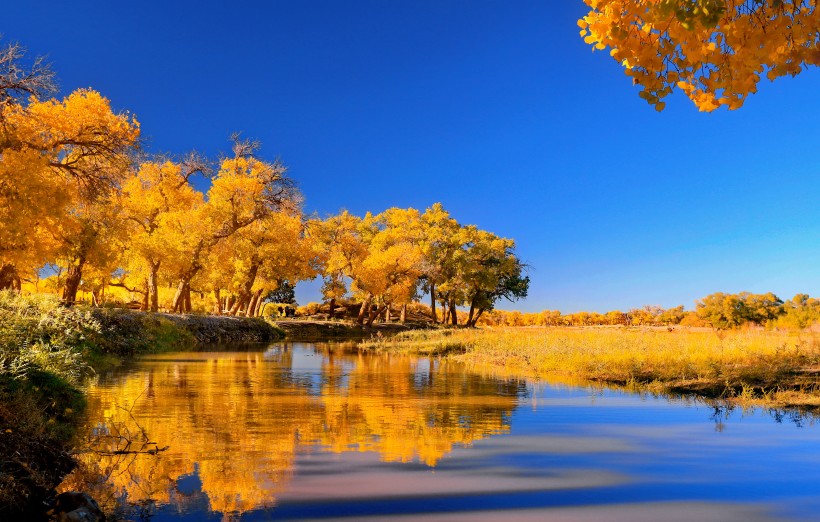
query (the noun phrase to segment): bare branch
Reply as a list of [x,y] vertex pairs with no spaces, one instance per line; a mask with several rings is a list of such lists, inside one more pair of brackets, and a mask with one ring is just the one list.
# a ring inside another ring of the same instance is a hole
[[50,66],[42,57],[37,57],[28,68],[21,63],[26,51],[19,43],[11,43],[0,49],[0,103],[6,104],[18,102],[29,96],[41,97],[56,92],[56,86],[55,75]]
[[232,150],[236,158],[243,157],[245,158],[254,156],[261,146],[261,144],[258,140],[242,139],[240,132],[235,132],[230,137],[230,139],[233,143]]

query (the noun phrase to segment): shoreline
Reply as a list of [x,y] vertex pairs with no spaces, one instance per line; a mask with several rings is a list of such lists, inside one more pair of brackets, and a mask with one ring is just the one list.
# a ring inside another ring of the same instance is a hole
[[735,331],[644,329],[598,329],[586,327],[506,327],[495,329],[453,329],[433,331],[413,331],[400,334],[393,338],[363,343],[362,349],[399,353],[438,356],[463,363],[477,370],[517,377],[548,380],[568,378],[644,392],[684,395],[725,401],[738,406],[752,406],[820,412],[820,335],[810,332]]
[[[49,520],[48,511],[57,499],[56,488],[76,466],[74,436],[87,401],[81,383],[90,371],[100,371],[119,366],[139,355],[167,352],[216,343],[270,342],[285,338],[285,331],[262,319],[235,317],[160,314],[121,309],[64,307],[55,298],[31,297],[0,294],[0,316],[5,324],[0,323],[0,435],[0,459],[5,463],[0,472],[0,519]],[[18,374],[12,373],[15,365],[22,369]]]
[[[635,392],[697,397],[743,407],[754,406],[817,413],[820,409],[820,335],[810,332],[723,331],[652,328],[526,327],[516,328],[460,329],[417,324],[386,323],[367,328],[351,322],[294,319],[278,321],[237,317],[162,314],[110,309],[73,309],[90,315],[100,325],[76,347],[86,365],[102,370],[119,365],[139,355],[168,352],[219,343],[269,342],[278,340],[303,341],[364,340],[358,349],[439,357],[463,363],[477,371],[519,378],[583,381]],[[13,511],[0,510],[0,516],[13,515],[45,520],[44,507],[54,499],[56,486],[73,467],[71,434],[83,409],[84,397],[79,386],[42,372],[23,384],[0,382],[0,389],[6,397],[31,405],[53,403],[35,423],[40,431],[33,440],[50,455],[39,460],[26,447],[26,433],[17,426],[0,426],[16,434],[0,443],[0,450],[8,453],[22,449],[16,483],[27,483],[26,474],[52,469],[50,483],[19,491],[28,497]],[[60,432],[53,435],[55,420]]]

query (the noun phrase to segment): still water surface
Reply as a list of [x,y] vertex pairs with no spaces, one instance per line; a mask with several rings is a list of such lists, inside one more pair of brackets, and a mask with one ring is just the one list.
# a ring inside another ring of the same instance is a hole
[[478,520],[649,520],[815,520],[820,512],[820,429],[809,419],[763,411],[731,411],[683,400],[646,397],[620,391],[483,376],[463,367],[433,359],[360,354],[341,345],[282,343],[263,347],[165,354],[147,357],[124,369],[99,376],[89,389],[88,452],[83,455],[84,468],[68,478],[62,489],[85,489],[108,506],[119,505],[130,518],[156,521],[321,519]]

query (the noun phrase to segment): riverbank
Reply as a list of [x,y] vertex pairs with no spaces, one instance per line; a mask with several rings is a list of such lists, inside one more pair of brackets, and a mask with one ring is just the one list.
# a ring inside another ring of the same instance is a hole
[[805,331],[787,332],[756,330],[717,331],[680,329],[547,327],[535,328],[473,329],[417,331],[402,333],[392,338],[363,344],[366,349],[445,356],[478,369],[542,379],[566,376],[656,392],[680,393],[727,400],[739,404],[820,410],[820,334]]
[[79,387],[83,379],[95,371],[118,365],[129,358],[142,354],[188,349],[198,344],[260,342],[273,341],[284,337],[284,331],[264,320],[213,316],[183,316],[138,312],[130,310],[63,306],[56,297],[44,295],[20,295],[10,292],[0,292],[0,464],[0,520],[11,519],[37,520],[45,518],[45,509],[55,496],[54,489],[75,464],[71,454],[73,436],[86,400]]
[[296,319],[294,320],[279,320],[275,322],[276,326],[281,329],[289,340],[332,340],[339,339],[348,340],[377,339],[388,338],[400,333],[422,328],[424,324],[414,323],[376,323],[369,328],[355,323],[340,321],[329,321]]

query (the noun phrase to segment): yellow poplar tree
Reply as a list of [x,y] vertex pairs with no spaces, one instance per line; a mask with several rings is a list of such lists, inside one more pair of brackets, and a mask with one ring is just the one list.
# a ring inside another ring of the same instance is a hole
[[277,161],[272,163],[263,161],[254,156],[260,144],[253,142],[241,141],[234,135],[234,156],[223,160],[206,196],[207,200],[197,221],[197,229],[186,235],[185,257],[177,269],[178,286],[173,302],[174,312],[190,311],[191,282],[205,266],[207,255],[211,248],[237,231],[269,216],[274,212],[299,208],[299,196],[292,181],[285,174],[285,167]]
[[319,268],[324,280],[322,290],[324,298],[329,301],[331,318],[333,316],[336,301],[347,295],[349,278],[355,267],[359,265],[367,255],[368,247],[360,233],[361,219],[345,210],[338,215],[329,217],[325,220],[315,219],[308,222],[308,232],[312,240]]
[[194,224],[193,220],[204,203],[204,196],[190,184],[190,177],[196,173],[206,170],[204,163],[195,156],[190,157],[179,164],[169,160],[144,162],[123,184],[121,194],[121,204],[128,226],[128,252],[130,261],[127,273],[135,280],[130,289],[123,280],[117,284],[145,296],[144,308],[154,311],[158,310],[159,274],[164,262],[167,266],[183,256],[179,248],[181,241]]
[[[237,296],[229,310],[230,315],[236,315],[243,311],[245,316],[252,317],[260,314],[265,293],[277,287],[285,281],[295,284],[299,281],[316,277],[313,249],[309,239],[304,233],[304,225],[299,212],[275,212],[239,230],[212,251],[209,264],[209,274],[213,276],[211,284],[217,303],[221,300],[221,288],[227,288]],[[220,305],[220,310],[229,308]]]
[[[40,101],[32,96],[26,105],[9,98],[0,107],[0,232],[0,271],[7,275],[0,282],[0,287],[11,286],[8,275],[18,270],[33,271],[45,262],[55,259],[56,250],[73,242],[75,252],[79,245],[88,243],[87,238],[59,236],[58,229],[64,231],[71,228],[66,221],[91,219],[91,206],[104,203],[121,180],[128,165],[127,154],[139,136],[139,125],[131,115],[113,113],[108,100],[93,90],[78,90],[61,100]],[[70,279],[79,283],[83,264],[74,262]],[[75,226],[76,234],[88,234],[89,226]],[[66,286],[66,299],[71,301],[76,291]]]

